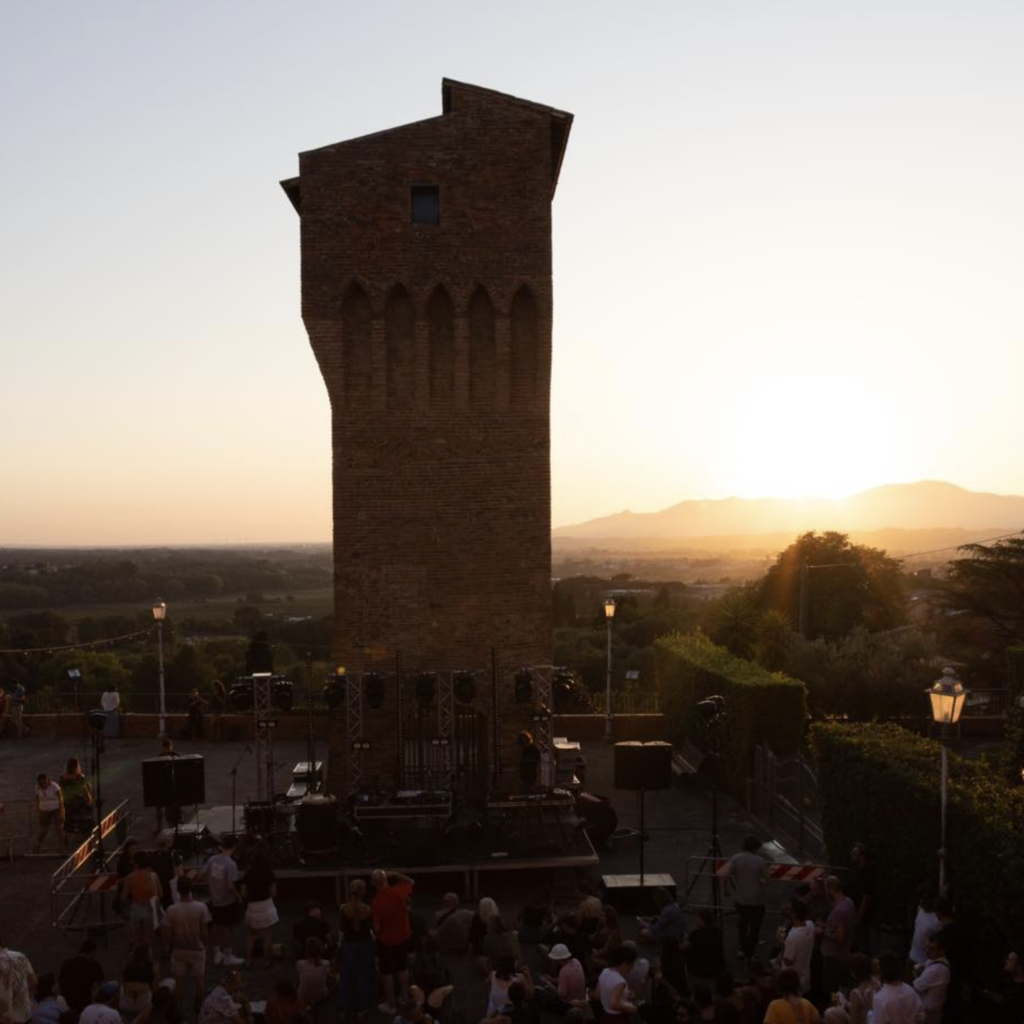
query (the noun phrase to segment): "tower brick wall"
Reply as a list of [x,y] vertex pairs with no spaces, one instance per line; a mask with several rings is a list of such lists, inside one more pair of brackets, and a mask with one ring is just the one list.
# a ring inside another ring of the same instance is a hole
[[[514,760],[514,738],[532,710],[514,703],[509,671],[551,661],[550,532],[551,202],[572,116],[488,90],[444,80],[442,114],[437,117],[300,154],[300,175],[282,184],[301,217],[302,316],[329,394],[332,412],[336,659],[351,670],[393,670],[399,654],[404,670],[490,669],[494,648],[503,676],[499,693],[500,757]],[[382,709],[365,715],[366,773],[383,785],[396,783],[397,743],[392,691]],[[346,789],[344,732],[340,717],[330,745],[333,788]],[[416,223],[415,197],[425,197],[428,221],[436,199],[437,223]],[[484,714],[497,710],[481,697]]]

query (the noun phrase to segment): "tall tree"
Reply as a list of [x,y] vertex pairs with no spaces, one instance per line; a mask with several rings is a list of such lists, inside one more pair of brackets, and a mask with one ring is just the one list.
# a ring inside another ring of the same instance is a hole
[[960,612],[987,623],[994,635],[1003,645],[1024,644],[1024,537],[1013,537],[989,545],[971,544],[958,549],[965,555],[950,563],[944,602],[949,610]]
[[758,586],[758,598],[762,608],[780,610],[798,625],[801,621],[801,589],[804,601],[806,637],[833,639],[847,635],[859,625],[873,632],[893,628],[905,622],[906,607],[900,562],[879,549],[852,543],[846,534],[830,531],[821,534],[812,531],[803,534],[779,555]]

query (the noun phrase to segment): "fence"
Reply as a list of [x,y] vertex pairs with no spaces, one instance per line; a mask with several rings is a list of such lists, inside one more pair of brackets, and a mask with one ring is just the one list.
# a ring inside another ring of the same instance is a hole
[[826,853],[820,815],[820,798],[816,776],[808,762],[800,755],[780,760],[766,745],[760,744],[755,749],[755,767],[752,798],[752,812],[770,831],[803,860],[823,861]]

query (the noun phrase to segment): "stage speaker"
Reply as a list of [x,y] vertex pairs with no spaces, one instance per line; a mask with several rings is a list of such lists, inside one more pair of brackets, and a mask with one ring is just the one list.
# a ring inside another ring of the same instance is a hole
[[143,792],[143,802],[145,807],[168,807],[201,804],[205,802],[205,780],[204,759],[202,755],[164,756],[142,760]]
[[633,790],[651,790],[670,789],[672,785],[672,772],[671,768],[672,746],[662,741],[640,742],[616,742],[614,750],[614,783],[617,788]]

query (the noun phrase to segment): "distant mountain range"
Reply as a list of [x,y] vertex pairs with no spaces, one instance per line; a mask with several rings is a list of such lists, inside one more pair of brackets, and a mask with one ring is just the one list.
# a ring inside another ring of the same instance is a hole
[[[777,549],[777,538],[788,537],[786,543],[805,530],[838,530],[862,538],[862,534],[897,534],[910,530],[904,550],[920,545],[923,530],[940,542],[956,544],[1024,529],[1024,498],[969,491],[948,483],[925,480],[917,483],[884,485],[841,500],[753,499],[690,500],[652,514],[626,511],[553,530],[556,546],[632,547],[648,549],[655,547],[749,547],[757,538],[767,547]],[[890,543],[877,546],[901,547]]]

